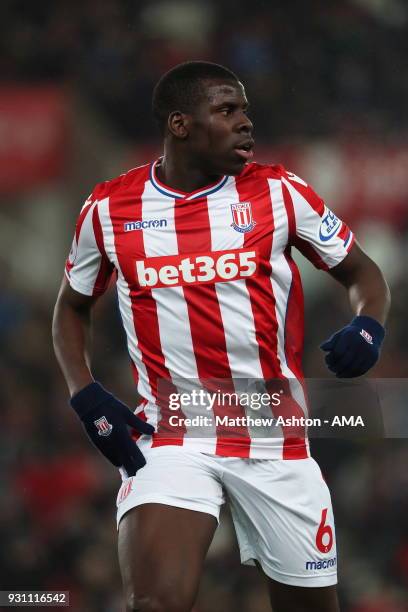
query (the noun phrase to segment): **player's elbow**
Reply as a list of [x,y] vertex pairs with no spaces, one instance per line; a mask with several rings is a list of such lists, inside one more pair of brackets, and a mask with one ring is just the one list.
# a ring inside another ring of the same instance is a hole
[[383,281],[384,285],[384,296],[387,314],[390,309],[391,305],[391,293],[390,288],[384,276],[382,276]]
[[71,341],[73,337],[87,337],[91,319],[91,315],[90,304],[86,304],[86,306],[73,304],[67,296],[61,291],[55,305],[53,314],[51,331],[54,349],[57,357],[61,354],[66,344]]
[[58,298],[54,308],[53,314],[52,321],[51,331],[54,349],[55,351],[57,347],[61,338],[61,326],[62,310],[59,298]]
[[60,292],[58,296],[54,307],[52,321],[52,336],[54,344],[58,342],[61,337],[61,334],[64,327],[64,321],[69,315],[69,306],[66,301],[62,292]]
[[[391,292],[387,281],[383,273],[377,264],[371,260],[369,270],[367,270],[368,285],[369,285],[372,296],[372,300],[381,303],[382,308],[384,315],[384,319],[387,316],[391,305]],[[364,288],[367,283],[362,279],[361,284]]]

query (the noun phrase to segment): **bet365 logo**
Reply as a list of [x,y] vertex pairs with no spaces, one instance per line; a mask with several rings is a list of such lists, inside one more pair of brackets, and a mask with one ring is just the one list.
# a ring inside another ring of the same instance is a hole
[[183,255],[179,255],[149,258],[142,260],[136,261],[136,275],[138,284],[142,288],[161,288],[173,286],[182,286],[223,282],[229,282],[240,279],[246,279],[256,275],[258,267],[257,250],[233,249],[233,250]]

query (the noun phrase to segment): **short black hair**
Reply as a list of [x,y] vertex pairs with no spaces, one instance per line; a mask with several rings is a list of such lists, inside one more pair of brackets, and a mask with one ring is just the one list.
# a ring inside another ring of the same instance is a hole
[[186,113],[192,112],[194,108],[200,101],[204,92],[202,85],[203,81],[210,79],[220,79],[230,81],[239,81],[238,77],[229,69],[221,65],[215,63],[204,61],[189,61],[175,66],[163,75],[156,85],[153,92],[152,105],[153,114],[157,122],[162,133],[164,133],[168,118],[170,113],[174,111],[180,111]]

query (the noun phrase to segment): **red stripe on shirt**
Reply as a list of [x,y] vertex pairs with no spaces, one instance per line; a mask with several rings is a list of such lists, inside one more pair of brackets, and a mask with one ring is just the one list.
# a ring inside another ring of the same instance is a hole
[[324,202],[309,185],[304,185],[287,177],[284,178],[289,181],[291,185],[307,202],[322,218],[325,208]]
[[130,360],[131,370],[134,382],[136,386],[136,388],[138,387],[139,377],[139,373],[132,359],[130,357]]
[[[76,245],[78,245],[80,233],[82,228],[83,223],[89,210],[93,203],[94,202],[89,202],[84,205],[78,217],[75,229],[75,233],[74,238]],[[68,277],[71,270],[75,264],[75,260],[71,263],[68,258],[65,263],[65,267]]]
[[[192,340],[199,378],[208,391],[216,392],[220,390],[225,393],[234,391],[232,376],[228,358],[226,342],[221,312],[214,284],[192,287],[184,286],[183,291],[187,306]],[[179,254],[212,251],[210,223],[206,198],[193,201],[176,200],[175,209],[175,222]],[[246,426],[240,426],[231,428],[217,425],[216,429],[217,435],[216,454],[223,456],[249,457],[250,447],[250,439]],[[216,402],[213,409],[214,415],[233,417],[245,416],[245,412],[241,406],[217,405]],[[192,231],[193,227],[201,229],[199,233]]]
[[[290,253],[290,246],[285,252],[285,257],[292,273],[292,282],[288,297],[287,310],[285,320],[285,354],[287,363],[290,369],[295,375],[302,387],[307,413],[309,413],[307,397],[307,392],[302,365],[302,361],[304,346],[304,301],[302,285],[299,270]],[[286,453],[291,456],[286,458],[297,459],[306,458],[308,454],[306,446],[304,442],[305,432],[303,429],[302,434],[299,438],[298,444],[293,443],[291,449],[287,448]],[[298,410],[296,415],[304,416],[303,411]]]
[[343,242],[347,242],[347,239],[349,239],[349,243],[345,246],[347,252],[349,252],[355,241],[355,238],[347,224],[343,222],[340,230],[338,234],[339,237],[345,241]]
[[[288,242],[294,246],[310,261],[318,268],[327,271],[329,268],[325,262],[315,250],[311,244],[296,235],[296,220],[292,198],[288,189],[284,182],[282,182],[282,192],[286,211],[288,219]],[[320,215],[320,208],[318,211]]]
[[[291,395],[289,384],[282,372],[278,352],[278,323],[276,315],[276,302],[270,277],[273,272],[273,266],[270,262],[273,244],[273,237],[275,226],[270,189],[267,179],[257,179],[265,184],[255,189],[252,180],[246,182],[245,178],[237,179],[236,184],[240,201],[251,201],[253,217],[257,224],[253,230],[245,235],[245,246],[249,247],[256,239],[262,264],[265,268],[264,273],[253,279],[248,279],[247,284],[251,302],[262,370],[264,378],[268,381],[268,390],[271,394],[283,390],[280,406],[273,406],[273,413],[275,417],[283,416],[284,418],[305,416],[303,412]],[[283,459],[295,459],[307,456],[304,435],[304,428],[292,427],[284,425],[282,429],[284,438],[283,447]],[[261,193],[266,194],[261,198],[251,198],[252,193]],[[288,215],[289,230],[294,218]]]
[[75,233],[75,237],[78,244],[81,229],[88,212],[94,202],[90,200],[90,202],[85,204],[82,209],[79,215],[76,226]]
[[348,235],[350,231],[347,225],[342,221],[341,226],[341,227],[338,233],[338,237],[344,240],[345,240]]
[[[276,303],[270,279],[271,271],[270,257],[272,248],[274,225],[269,186],[266,178],[255,179],[251,176],[247,180],[245,176],[236,178],[236,187],[240,202],[251,202],[253,220],[256,222],[255,228],[244,235],[244,247],[249,248],[256,245],[258,252],[260,270],[257,276],[246,280],[246,284],[250,299],[263,376],[268,379],[281,377],[281,371],[277,349],[277,335],[278,325],[276,317]],[[253,195],[259,193],[265,193],[262,199]],[[255,187],[254,182],[258,180],[261,185]]]
[[322,258],[313,247],[312,245],[300,237],[296,236],[293,241],[293,245],[317,268],[326,271],[330,269],[328,265],[324,261]]
[[289,233],[288,240],[289,244],[294,246],[310,261],[319,269],[328,270],[328,266],[315,250],[310,243],[300,238],[296,234],[296,219],[294,211],[294,207],[292,198],[288,189],[284,182],[282,182],[282,192],[286,211],[288,219],[288,225]]
[[350,242],[347,246],[346,249],[347,252],[349,253],[352,247],[355,243],[355,238],[354,234],[352,234]]
[[94,234],[98,248],[101,254],[101,258],[99,270],[94,284],[93,295],[98,295],[103,293],[107,287],[113,271],[113,266],[106,254],[104,246],[102,230],[98,210],[98,206],[96,205],[93,210],[92,215],[92,221]]
[[296,239],[296,221],[293,202],[288,189],[286,185],[282,182],[282,189],[283,199],[288,221],[288,245],[284,252],[285,258],[290,268],[292,276],[292,281],[289,293],[285,321],[285,355],[289,367],[299,379],[303,379],[302,360],[304,345],[304,299],[301,278],[298,268],[291,255],[291,245]]
[[153,434],[152,447],[167,445],[182,445],[185,427],[172,427],[168,421],[171,414],[169,407],[168,394],[178,390],[172,385],[170,372],[165,364],[165,360],[161,346],[156,302],[152,295],[152,291],[145,288],[141,290],[137,283],[136,274],[135,260],[146,256],[142,231],[132,232],[124,232],[124,223],[133,218],[142,219],[142,196],[149,169],[147,167],[136,184],[132,183],[122,188],[118,197],[110,196],[109,210],[113,228],[116,253],[122,273],[129,287],[134,328],[142,360],[146,369],[150,386],[153,394],[161,412],[161,417],[157,427],[157,432]]
[[[286,185],[282,181],[282,189],[283,199],[288,220],[288,246],[285,250],[284,254],[291,271],[292,277],[292,281],[288,297],[287,308],[285,320],[285,343],[284,347],[286,360],[289,368],[295,375],[302,386],[305,399],[307,403],[307,396],[302,365],[302,361],[304,346],[304,301],[302,285],[300,274],[297,266],[292,257],[290,245],[297,242],[296,229],[296,220],[293,202],[288,189]],[[304,442],[305,432],[302,432],[299,441],[299,448],[294,444],[291,449],[287,449],[287,454],[293,455],[289,458],[306,458],[308,455],[306,446]],[[313,249],[311,255],[319,259],[319,265],[325,265]],[[300,416],[303,416],[303,410],[296,413]],[[311,246],[304,241],[304,247]]]
[[290,268],[292,275],[292,281],[288,297],[285,321],[285,355],[288,366],[298,379],[303,379],[302,360],[304,345],[304,299],[303,292],[299,270],[291,255],[289,246],[285,251],[285,258]]

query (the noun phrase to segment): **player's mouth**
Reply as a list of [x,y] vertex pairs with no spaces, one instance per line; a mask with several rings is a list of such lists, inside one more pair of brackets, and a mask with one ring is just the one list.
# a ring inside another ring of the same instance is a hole
[[241,142],[234,147],[234,151],[243,159],[247,162],[252,159],[254,154],[253,151],[254,144],[255,144],[253,139],[247,139]]

